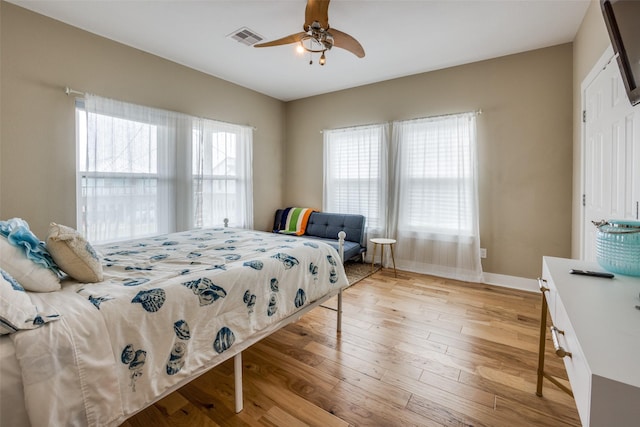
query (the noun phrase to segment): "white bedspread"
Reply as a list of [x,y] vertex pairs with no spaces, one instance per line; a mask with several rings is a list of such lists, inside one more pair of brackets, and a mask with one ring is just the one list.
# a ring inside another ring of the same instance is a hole
[[63,315],[61,319],[34,330],[12,334],[17,358],[21,367],[27,412],[33,426],[72,426],[117,425],[164,393],[219,362],[235,346],[249,342],[256,334],[326,294],[349,285],[336,250],[320,242],[269,233],[231,229],[212,229],[179,233],[99,247],[105,267],[105,281],[93,284],[65,283],[61,291],[45,294],[30,294],[38,306],[50,306]]

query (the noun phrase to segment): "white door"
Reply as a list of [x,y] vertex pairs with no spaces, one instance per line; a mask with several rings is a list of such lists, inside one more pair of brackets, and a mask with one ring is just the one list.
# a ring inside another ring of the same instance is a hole
[[612,59],[585,90],[585,102],[584,177],[584,193],[583,197],[584,213],[583,229],[584,259],[595,260],[595,236],[596,228],[591,221],[615,219],[637,219],[640,196],[640,106],[632,107],[627,97],[620,75],[617,62]]

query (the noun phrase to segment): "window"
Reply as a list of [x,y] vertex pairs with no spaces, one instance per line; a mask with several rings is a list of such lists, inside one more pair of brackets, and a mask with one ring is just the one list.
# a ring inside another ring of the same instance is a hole
[[377,125],[324,131],[324,209],[337,212],[362,214],[367,216],[367,237],[391,237],[398,241],[395,251],[395,260],[399,267],[412,271],[470,281],[480,281],[482,273],[480,259],[475,124],[476,112],[423,119],[393,122],[391,143],[387,142],[387,125]]
[[384,228],[386,207],[387,203],[386,197],[387,143],[388,126],[384,124],[324,131],[324,174],[325,186],[323,207],[324,211],[354,214],[361,214],[365,216],[368,231],[373,232]]
[[397,239],[396,262],[409,270],[462,280],[477,282],[482,280],[482,266],[480,260],[480,246],[477,187],[477,165],[475,127],[476,113],[469,113],[399,122],[393,124],[394,173],[391,179],[396,192],[396,203],[391,207],[392,213],[390,222],[393,234]]
[[242,142],[250,135],[251,129],[240,129],[236,126],[207,121],[204,125],[202,130],[194,130],[192,164],[194,219],[195,228],[210,227],[222,224],[225,218],[230,219],[230,225],[239,226],[234,219],[243,217],[243,212],[252,211],[251,198],[247,190],[251,185],[251,168],[249,146]]
[[[78,146],[78,228],[91,242],[103,242],[133,238],[194,228],[221,225],[223,217],[229,218],[231,226],[252,227],[251,202],[244,199],[251,199],[251,130],[248,128],[87,95],[85,101],[78,101],[76,110]],[[215,161],[224,163],[224,169],[210,163]]]
[[475,165],[472,161],[472,130],[470,118],[453,116],[434,119],[429,119],[396,123],[396,142],[400,154],[397,175],[399,179],[399,218],[398,227],[408,231],[427,232],[444,235],[472,235],[474,231],[473,197]]

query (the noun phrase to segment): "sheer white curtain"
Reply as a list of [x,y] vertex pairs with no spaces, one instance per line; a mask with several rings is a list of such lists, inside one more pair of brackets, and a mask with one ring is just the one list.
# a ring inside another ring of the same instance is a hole
[[175,229],[176,215],[174,210],[168,210],[163,207],[176,204],[175,177],[175,162],[177,150],[176,134],[178,117],[168,112],[95,96],[87,95],[84,100],[86,131],[86,138],[80,138],[78,156],[80,176],[78,220],[86,237],[94,241],[109,241],[169,232]]
[[363,214],[366,218],[366,239],[386,236],[387,197],[388,131],[388,124],[380,124],[323,131],[324,161],[324,178],[323,211],[353,214]]
[[229,219],[229,226],[244,228],[253,228],[252,157],[252,128],[234,125],[203,119],[200,126],[194,128],[193,147],[193,157],[194,215],[195,227],[208,227],[222,224],[225,218]]
[[390,205],[389,228],[398,242],[395,249],[395,260],[399,268],[417,272],[468,281],[482,282],[482,272],[480,253],[475,113],[471,113],[407,121],[394,122],[392,141],[393,173],[391,177],[392,199]]
[[[196,227],[222,225],[222,218],[229,217],[232,225],[249,228],[253,225],[251,164],[252,128],[228,124],[169,111],[151,108],[86,94],[82,108],[77,108],[78,151],[78,227],[91,242],[106,242],[183,230]],[[223,199],[222,204],[206,203],[214,199]],[[210,185],[213,179],[225,184]]]

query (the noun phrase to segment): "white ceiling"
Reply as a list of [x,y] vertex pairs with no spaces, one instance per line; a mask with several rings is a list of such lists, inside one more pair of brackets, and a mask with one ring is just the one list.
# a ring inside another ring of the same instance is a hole
[[8,0],[15,4],[91,32],[285,101],[292,100],[395,78],[559,44],[572,41],[589,5],[588,0],[332,0],[329,9],[330,26],[356,37],[365,49],[366,55],[362,60],[342,49],[335,48],[327,53],[327,63],[324,67],[318,66],[316,54],[313,65],[309,65],[309,57],[296,55],[293,45],[264,48],[249,47],[226,37],[242,27],[247,27],[263,37],[267,41],[302,31],[306,0],[202,0],[198,1],[182,0]]

